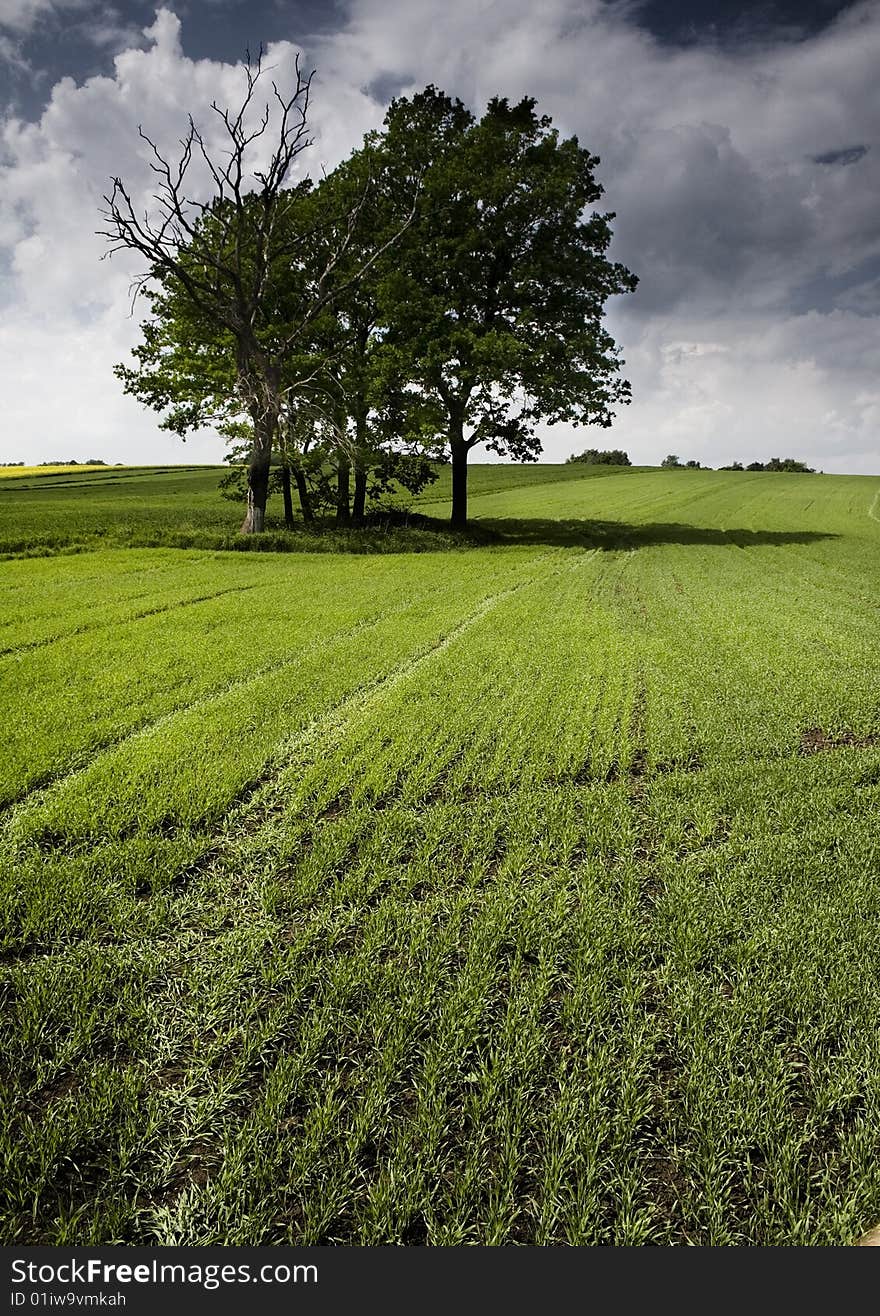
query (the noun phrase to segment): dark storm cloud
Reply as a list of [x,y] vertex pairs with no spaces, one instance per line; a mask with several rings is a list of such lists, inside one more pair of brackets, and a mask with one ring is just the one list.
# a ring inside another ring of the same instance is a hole
[[813,163],[824,165],[832,165],[836,164],[847,165],[855,163],[864,157],[869,148],[865,145],[857,145],[851,147],[828,151],[811,157]]
[[665,43],[680,45],[707,44],[711,42],[728,45],[751,44],[784,38],[799,39],[819,33],[839,14],[852,7],[852,0],[710,0],[643,0],[631,11],[638,22]]
[[383,73],[371,80],[364,89],[370,97],[384,107],[401,94],[412,82],[411,76],[397,73]]
[[740,300],[757,292],[763,301],[768,295],[768,279],[780,281],[780,296],[784,296],[787,269],[793,281],[802,251],[815,239],[817,219],[803,204],[802,186],[784,173],[769,176],[735,146],[729,128],[706,123],[642,130],[636,155],[622,174],[609,180],[609,195],[617,214],[615,228],[617,252],[641,271],[638,305],[643,314],[667,311],[682,301],[706,311],[728,307],[733,296]]
[[826,312],[836,307],[867,317],[880,315],[880,254],[860,261],[852,268],[836,275],[821,273],[794,290],[789,300],[790,309],[798,314],[814,310]]

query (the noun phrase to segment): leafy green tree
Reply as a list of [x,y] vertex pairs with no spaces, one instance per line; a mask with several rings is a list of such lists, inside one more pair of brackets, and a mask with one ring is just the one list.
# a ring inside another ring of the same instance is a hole
[[810,468],[805,462],[790,457],[782,459],[772,456],[763,468],[768,471],[778,471],[800,473],[815,473],[814,468]]
[[604,450],[588,449],[579,454],[572,454],[567,460],[566,464],[580,463],[589,464],[624,466],[630,466],[631,462],[627,454],[622,450]]
[[661,467],[667,469],[674,469],[681,468],[682,464],[677,455],[669,454],[661,463]]
[[[334,304],[333,315],[321,318],[323,336],[318,349],[326,365],[319,385],[310,391],[314,420],[336,475],[336,520],[341,523],[363,521],[368,496],[380,496],[397,483],[416,493],[437,475],[423,448],[430,445],[430,427],[425,425],[423,400],[411,390],[382,351],[388,327],[383,323],[379,294],[386,267],[381,260],[369,262],[372,247],[387,248],[385,260],[394,260],[394,237],[406,225],[422,167],[417,155],[392,162],[378,133],[370,133],[362,146],[319,183],[313,198],[316,209],[345,214],[362,197],[360,223],[338,268],[346,287]],[[366,272],[356,279],[349,276],[362,266]]]
[[599,160],[580,147],[576,138],[561,140],[548,117],[538,115],[532,97],[511,106],[506,99],[494,98],[479,121],[459,102],[430,86],[418,95],[393,101],[385,120],[384,147],[394,161],[420,158],[425,170],[415,219],[396,249],[380,288],[379,306],[386,332],[383,352],[400,378],[408,378],[431,412],[452,462],[452,522],[461,525],[467,518],[467,466],[469,454],[478,443],[517,460],[536,460],[541,448],[537,422],[610,425],[614,405],[629,400],[629,385],[618,377],[620,353],[600,322],[608,297],[635,289],[637,280],[627,269],[606,259],[612,214],[585,213],[603,193],[593,174]]

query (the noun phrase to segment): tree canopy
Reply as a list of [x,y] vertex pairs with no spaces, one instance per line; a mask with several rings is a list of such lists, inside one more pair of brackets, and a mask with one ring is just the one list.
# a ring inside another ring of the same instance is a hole
[[453,522],[466,520],[467,456],[478,443],[517,460],[536,460],[542,448],[537,423],[610,424],[615,405],[629,400],[629,384],[619,377],[619,352],[600,320],[608,297],[634,289],[638,280],[627,269],[606,259],[613,215],[586,212],[603,193],[593,174],[598,161],[573,138],[561,140],[548,117],[539,115],[532,97],[513,105],[494,97],[479,120],[463,105],[431,87],[416,97],[393,101],[385,120],[385,140],[390,154],[420,150],[424,163],[423,183],[414,221],[394,252],[393,267],[380,288],[383,317],[387,325],[386,352],[434,408],[452,464]]
[[754,461],[746,466],[747,471],[769,471],[799,473],[815,473],[815,469],[810,467],[804,462],[790,457],[784,458],[772,457],[765,463]]
[[626,452],[618,449],[610,450],[587,449],[579,454],[571,454],[567,460],[566,464],[580,463],[590,465],[631,466],[631,462]]

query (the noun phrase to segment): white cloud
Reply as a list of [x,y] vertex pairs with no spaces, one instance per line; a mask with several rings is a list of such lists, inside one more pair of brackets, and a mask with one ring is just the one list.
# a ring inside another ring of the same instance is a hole
[[[636,27],[627,7],[580,0],[446,0],[441,12],[436,0],[353,0],[348,26],[316,41],[305,62],[314,65],[312,169],[334,165],[384,112],[368,88],[417,90],[430,81],[480,107],[491,95],[534,95],[560,128],[600,155],[606,207],[617,211],[613,254],[642,276],[638,293],[613,305],[608,323],[624,349],[634,397],[610,431],[550,432],[546,456],[559,459],[577,446],[630,446],[634,460],[657,461],[669,450],[707,462],[791,452],[827,469],[878,470],[876,262],[880,249],[875,199],[880,187],[880,109],[875,86],[880,54],[880,12],[871,2],[854,7],[818,37],[762,48],[668,50]],[[137,123],[172,148],[191,112],[208,128],[210,100],[235,104],[242,86],[240,67],[185,56],[175,15],[161,9],[142,49],[134,44],[115,57],[113,77],[59,81],[39,123],[6,122],[0,140],[0,240],[9,270],[0,343],[0,383],[7,403],[20,377],[44,378],[50,360],[53,388],[23,389],[7,432],[5,460],[55,455],[59,427],[90,449],[73,455],[138,460],[193,457],[122,393],[110,370],[137,335],[127,313],[132,260],[100,261],[97,208],[110,176],[120,172],[146,203],[150,181]],[[40,12],[40,0],[2,0],[21,29]],[[267,51],[267,64],[290,65],[295,48],[283,42]],[[814,158],[867,146],[859,159],[821,164]],[[848,271],[856,272],[840,295],[826,289]]]
[[111,365],[125,355],[137,338],[137,328],[117,305],[81,326],[71,317],[57,322],[50,316],[0,323],[0,383],[4,398],[2,460],[36,461],[98,458],[113,463],[214,462],[222,458],[223,448],[211,434],[190,438],[184,445],[178,437],[157,430],[155,415],[124,395],[110,373]]
[[16,32],[26,32],[31,28],[41,15],[52,10],[52,0],[0,0],[0,27],[12,30]]
[[19,43],[0,31],[0,66],[4,65],[19,74],[28,76],[34,79],[36,75],[31,65],[23,54]]
[[65,10],[79,10],[90,4],[93,0],[0,0],[0,27],[22,35],[29,33],[40,20],[52,14]]
[[[634,316],[614,316],[617,339],[628,342],[627,369],[636,402],[622,409],[611,431],[568,431],[561,427],[547,429],[546,453],[558,461],[588,446],[624,447],[635,464],[657,464],[668,452],[715,467],[735,461],[765,460],[771,456],[795,456],[826,472],[877,473],[880,424],[880,334],[865,332],[865,318],[843,310],[792,316],[741,315],[726,320],[724,342],[718,341],[718,321],[676,317],[674,339],[668,321],[650,319],[640,326]],[[685,341],[677,338],[682,329],[690,335]]]

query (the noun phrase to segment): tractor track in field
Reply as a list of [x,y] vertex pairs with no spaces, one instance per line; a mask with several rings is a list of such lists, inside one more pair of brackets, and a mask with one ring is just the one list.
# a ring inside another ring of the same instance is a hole
[[[336,746],[343,737],[353,713],[367,709],[372,701],[398,686],[445,651],[473,626],[505,600],[543,578],[557,573],[551,571],[527,578],[483,598],[475,607],[435,641],[411,654],[384,675],[355,689],[299,730],[276,750],[259,776],[246,783],[224,812],[223,820],[254,803],[262,790],[277,782],[285,770],[314,761],[315,749],[324,750]],[[554,555],[544,554],[537,562]]]
[[[534,575],[485,597],[464,617],[431,644],[410,655],[385,675],[353,691],[315,718],[275,751],[260,774],[245,784],[225,809],[215,830],[216,843],[179,873],[172,881],[173,889],[181,889],[223,855],[223,851],[244,834],[252,834],[261,830],[286,812],[289,796],[281,778],[294,767],[305,767],[316,760],[318,754],[337,746],[344,737],[353,715],[365,712],[373,701],[385,695],[435,659],[502,602],[540,580],[559,572],[550,571]],[[318,812],[332,817],[326,805]],[[536,562],[557,555],[543,554]]]
[[[166,559],[148,566],[141,563],[129,571],[125,571],[124,579],[128,580],[138,578],[142,584],[147,585],[146,578],[170,573],[174,574],[180,565],[177,561]],[[80,584],[100,585],[105,576],[99,569],[86,576],[80,576]],[[190,565],[194,567],[203,567],[215,558],[216,553],[204,552],[199,557],[190,558]],[[0,595],[15,591],[21,594],[25,592],[19,582],[0,583]],[[127,602],[133,602],[146,596],[150,592],[147,587],[129,597]],[[118,549],[117,555],[125,556],[128,550]],[[58,584],[51,584],[50,589],[58,588]],[[35,559],[23,559],[31,564]],[[179,550],[167,550],[176,554]]]
[[876,521],[880,524],[880,491],[879,489],[868,509],[868,516]]
[[287,656],[277,659],[256,671],[240,677],[189,702],[177,706],[101,742],[93,747],[94,751],[89,759],[57,772],[47,774],[31,783],[22,793],[0,805],[0,821],[14,810],[26,805],[41,792],[60,785],[93,767],[101,758],[127,743],[148,734],[177,717],[207,705],[286,667],[295,665],[328,641],[344,640],[411,606],[414,600],[409,600],[403,607],[361,620],[352,626],[316,641],[297,652],[294,657]]
[[[595,554],[579,555],[574,563],[567,559],[557,568],[539,572],[483,598],[474,608],[431,644],[412,654],[381,677],[353,691],[310,722],[273,753],[262,772],[244,784],[215,823],[212,838],[206,835],[206,849],[171,878],[170,889],[179,893],[220,862],[242,837],[260,832],[286,811],[288,793],[281,780],[289,769],[315,761],[318,753],[337,745],[344,736],[353,714],[368,709],[372,701],[385,695],[442,654],[464,634],[507,599],[535,583],[576,568]],[[29,943],[5,948],[0,961],[7,965],[58,953],[50,948]],[[180,709],[162,716],[147,727],[127,735],[123,740],[133,739],[187,709]],[[55,786],[87,769],[95,760],[52,781]],[[51,849],[66,848],[67,838],[51,836]],[[44,787],[35,789],[10,807],[25,806],[31,796]],[[533,561],[532,566],[549,558],[559,559],[553,550]],[[188,704],[188,709],[211,701],[216,695]],[[192,832],[186,825],[166,834]],[[244,685],[257,678],[251,677],[235,685]],[[285,660],[279,667],[297,660]],[[102,752],[118,747],[114,744]]]
[[[294,666],[328,641],[326,637],[312,643],[292,657],[286,656],[204,695],[161,714],[99,744],[89,759],[56,773],[47,774],[35,781],[22,793],[0,806],[0,822],[7,820],[11,814],[28,805],[42,792],[59,786],[92,768],[99,760],[127,743],[150,734],[173,719],[210,704],[285,668]],[[459,635],[505,598],[540,579],[560,572],[549,571],[526,579],[484,598],[471,612],[429,648],[411,656],[403,663],[375,681],[359,687],[296,733],[293,740],[296,745],[325,733],[325,729],[349,703],[365,702],[381,689],[392,688],[393,684],[407,676],[428,658],[442,651]],[[354,625],[329,637],[330,642],[343,640],[404,611],[423,599],[408,599],[401,607],[359,621]],[[223,814],[224,818],[240,804],[243,795],[250,799],[277,769],[246,784]],[[567,561],[559,570],[572,570],[594,555],[595,551],[578,556],[574,563]],[[275,764],[285,752],[284,744],[269,757],[268,764]],[[530,565],[559,556],[552,550],[535,559]]]
[[[649,862],[654,853],[653,839],[648,824],[646,805],[649,775],[648,756],[645,740],[646,691],[643,677],[639,674],[633,695],[628,732],[633,751],[625,775],[627,796],[635,827],[633,856],[638,863]],[[649,899],[653,908],[653,892],[648,885],[643,885],[642,900]]]
[[0,658],[31,651],[49,646],[77,636],[116,626],[124,626],[154,616],[192,606],[236,593],[242,593],[261,588],[268,589],[274,587],[275,582],[267,581],[253,584],[233,587],[171,603],[157,605],[129,615],[125,617],[85,624],[74,628],[59,635],[51,636],[0,649]]
[[679,1203],[685,1181],[664,1129],[669,1119],[669,1112],[678,1101],[680,1063],[670,1042],[671,1023],[667,1003],[667,992],[662,982],[665,954],[651,949],[656,943],[655,937],[648,935],[655,921],[655,911],[665,891],[665,882],[657,875],[655,864],[657,845],[649,809],[650,782],[662,774],[650,769],[645,737],[647,693],[643,675],[638,672],[630,718],[629,735],[633,750],[625,778],[627,794],[634,827],[632,856],[637,866],[637,905],[641,921],[646,931],[642,961],[645,984],[643,1008],[654,1029],[653,1060],[645,1076],[653,1089],[653,1112],[640,1136],[645,1139],[645,1160],[655,1202],[666,1221],[678,1219]]
[[[77,472],[73,470],[30,474],[7,477],[0,482],[0,493],[29,492],[43,493],[65,487],[82,488],[151,479],[164,475],[204,474],[205,467],[174,467],[167,470],[162,468],[114,473],[98,474],[86,474],[84,479],[76,479]],[[218,473],[223,471],[224,467],[217,467]]]

